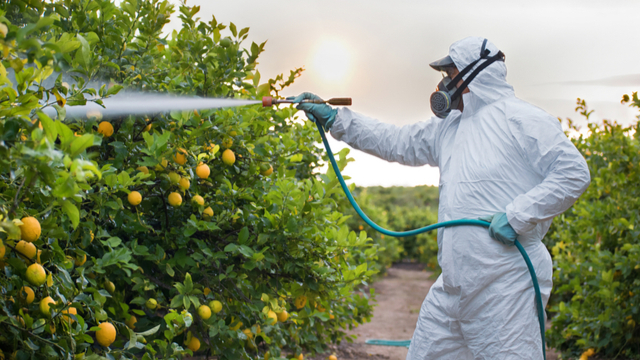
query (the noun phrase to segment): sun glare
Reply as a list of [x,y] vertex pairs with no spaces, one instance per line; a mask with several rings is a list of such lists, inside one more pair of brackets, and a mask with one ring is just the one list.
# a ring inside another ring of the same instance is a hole
[[336,40],[323,40],[317,47],[314,57],[313,64],[313,71],[317,73],[323,80],[332,82],[343,81],[348,73],[351,58],[350,53],[344,43]]

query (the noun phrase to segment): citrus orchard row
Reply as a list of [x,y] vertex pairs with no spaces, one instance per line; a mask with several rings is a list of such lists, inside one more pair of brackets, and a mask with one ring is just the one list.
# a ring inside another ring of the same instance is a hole
[[[323,162],[315,126],[295,119],[295,109],[251,107],[189,111],[107,118],[94,111],[81,118],[66,117],[67,108],[123,94],[119,90],[164,92],[210,97],[255,98],[277,94],[292,83],[302,70],[262,82],[255,65],[265,43],[241,48],[249,29],[197,19],[198,7],[179,6],[180,29],[165,37],[162,32],[175,8],[170,2],[155,0],[133,1],[64,0],[51,3],[8,2],[0,6],[0,22],[8,29],[0,37],[2,56],[0,79],[0,104],[0,235],[2,242],[0,286],[0,350],[21,360],[29,358],[179,358],[197,353],[225,359],[289,358],[326,350],[329,343],[346,340],[346,330],[371,318],[371,294],[355,291],[373,276],[379,248],[364,232],[350,232],[336,200],[341,191],[334,173],[318,174],[317,169]],[[40,111],[52,106],[58,114],[53,118]],[[347,165],[346,152],[340,153],[340,167]],[[14,80],[6,75],[10,67],[17,75]]]

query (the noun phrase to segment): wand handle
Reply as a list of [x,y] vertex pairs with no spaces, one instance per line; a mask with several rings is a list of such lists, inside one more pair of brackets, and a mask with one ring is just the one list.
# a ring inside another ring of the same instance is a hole
[[[336,106],[348,106],[352,105],[352,98],[332,98],[328,100],[316,100],[306,99],[301,101],[301,103],[328,104]],[[262,103],[263,107],[268,107],[276,104],[289,103],[296,103],[292,100],[280,99],[274,99],[271,97],[267,96],[262,98]]]

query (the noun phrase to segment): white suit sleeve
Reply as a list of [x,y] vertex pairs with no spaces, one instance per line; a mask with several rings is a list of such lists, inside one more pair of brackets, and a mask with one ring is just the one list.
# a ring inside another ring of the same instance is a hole
[[418,166],[425,165],[438,166],[438,153],[437,148],[438,128],[443,119],[434,117],[426,121],[398,127],[391,124],[387,124],[354,112],[346,108],[340,108],[331,129],[331,134],[335,139],[346,142],[352,147],[388,161],[411,166]]
[[516,197],[506,208],[507,217],[510,224],[519,235],[532,230],[539,222],[551,219],[567,210],[590,185],[590,175],[587,163],[584,158],[564,133],[558,120],[549,115],[541,119],[537,117],[518,119],[510,119],[509,124],[512,133],[515,137],[523,152],[535,171],[543,178],[542,182],[526,193]]

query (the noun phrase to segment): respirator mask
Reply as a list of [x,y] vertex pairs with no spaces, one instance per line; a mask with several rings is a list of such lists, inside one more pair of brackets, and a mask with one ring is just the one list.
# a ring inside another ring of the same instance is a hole
[[[456,75],[453,79],[444,72],[456,66],[450,56],[434,62],[429,65],[433,68],[443,72],[443,78],[438,85],[435,92],[431,95],[430,100],[431,109],[435,115],[441,118],[446,118],[452,109],[457,109],[461,100],[462,93],[473,79],[484,69],[495,61],[504,61],[505,56],[500,50],[495,56],[489,56],[490,50],[486,49],[487,38],[482,45],[479,58],[471,63]],[[460,87],[457,87],[458,82],[478,64],[481,60],[485,60],[466,78]]]

